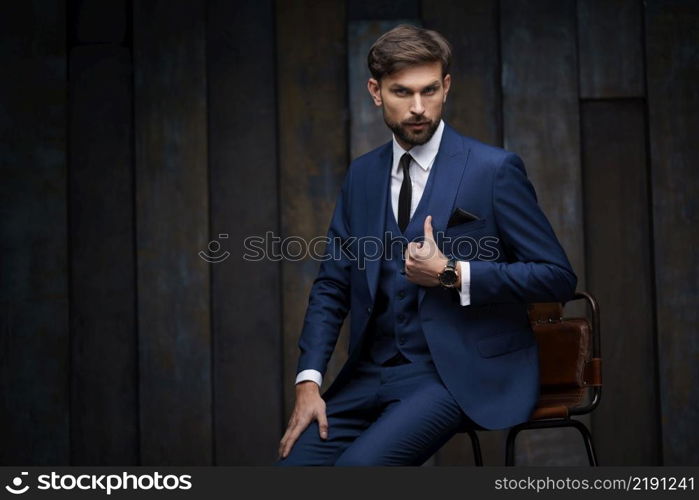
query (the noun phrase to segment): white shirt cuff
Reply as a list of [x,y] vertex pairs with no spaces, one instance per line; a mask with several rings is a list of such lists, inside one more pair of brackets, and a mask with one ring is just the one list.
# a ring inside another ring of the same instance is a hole
[[322,382],[323,378],[321,373],[319,371],[312,369],[306,369],[308,370],[303,370],[296,375],[295,385],[301,382],[310,380],[316,383],[319,387],[322,386]]
[[470,263],[467,261],[459,261],[460,268],[461,282],[461,286],[459,291],[460,305],[465,306],[470,305]]

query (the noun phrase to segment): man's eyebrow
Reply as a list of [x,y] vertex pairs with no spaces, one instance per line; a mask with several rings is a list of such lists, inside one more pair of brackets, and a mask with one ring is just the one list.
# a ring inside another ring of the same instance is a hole
[[[407,87],[404,86],[397,83],[394,83],[389,87],[393,90],[412,90]],[[436,80],[422,88],[424,89],[422,90],[426,89],[439,86],[440,83],[439,80]]]

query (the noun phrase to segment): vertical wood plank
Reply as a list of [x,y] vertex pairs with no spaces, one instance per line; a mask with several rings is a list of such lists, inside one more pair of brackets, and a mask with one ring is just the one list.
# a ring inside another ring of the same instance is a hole
[[644,79],[642,33],[642,3],[638,0],[577,0],[578,16],[580,96],[584,98],[644,97]]
[[[367,65],[367,57],[371,46],[383,34],[400,24],[421,25],[419,18],[420,2],[416,0],[392,2],[381,1],[377,2],[357,1],[350,2],[348,6],[348,24],[347,31],[348,55],[347,62],[350,115],[350,157],[355,158],[391,140],[392,133],[385,123],[381,109],[374,105],[367,88],[367,82],[371,75]],[[435,458],[430,458],[425,465],[432,465]]]
[[4,5],[0,23],[3,40],[0,46],[0,56],[7,70],[0,82],[0,212],[0,401],[0,465],[69,465],[69,370],[68,287],[66,134],[67,98],[65,1],[38,1],[32,3],[14,2]]
[[[578,289],[584,289],[583,224],[580,160],[576,30],[576,6],[573,0],[501,0],[501,24],[504,143],[505,148],[519,154],[525,162],[528,174],[536,190],[540,205],[550,221],[569,258],[578,278]],[[586,456],[579,435],[574,429],[527,430],[518,437],[518,463],[569,465],[586,464]]]
[[137,352],[135,306],[135,270],[133,209],[132,90],[131,55],[129,49],[107,44],[74,47],[70,55],[70,166],[69,185],[70,199],[71,313],[72,351],[71,374],[71,463],[78,465],[138,464],[138,407]]
[[[348,112],[346,103],[347,81],[345,1],[325,2],[306,0],[293,2],[277,1],[277,76],[279,139],[279,170],[282,237],[300,237],[307,241],[316,236],[325,235],[347,165]],[[297,345],[311,285],[317,274],[319,263],[309,258],[297,261],[284,260],[282,268],[283,304],[285,416],[290,413],[294,400],[294,381],[299,353]],[[346,358],[346,333],[339,341],[324,381],[324,386],[331,382]]]
[[[452,76],[452,85],[446,105],[444,119],[461,133],[494,145],[502,145],[502,127],[501,120],[502,110],[500,73],[499,6],[497,0],[481,0],[469,2],[453,1],[434,2],[423,0],[422,5],[423,22],[426,28],[435,29],[446,37],[453,47]],[[470,439],[466,433],[458,433],[438,452],[437,463],[444,466],[455,465],[470,465],[474,463]],[[487,465],[504,465],[505,431],[478,432],[484,461]]]
[[130,22],[129,15],[130,0],[68,0],[69,33],[68,38],[75,44],[83,44],[104,43],[121,44],[128,43],[129,27]]
[[[348,79],[350,110],[350,158],[355,158],[391,140],[392,132],[386,125],[380,108],[376,107],[367,89],[367,82],[371,75],[367,65],[367,58],[369,50],[375,41],[384,33],[401,24],[421,25],[419,21],[412,19],[403,18],[384,20],[360,20],[348,22]],[[369,11],[364,15],[371,15]]]
[[[268,230],[278,234],[278,203],[275,76],[274,7],[272,0],[240,4],[222,0],[213,0],[208,3],[207,47],[209,108],[208,114],[212,241],[218,239],[221,252],[230,251],[232,256],[212,266],[212,310],[214,343],[215,459],[217,465],[267,465],[275,461],[282,422],[282,355],[280,285],[281,264],[265,258],[259,261],[244,261],[244,238],[253,235],[264,236]],[[220,233],[228,237],[219,240]]]
[[385,20],[408,19],[418,19],[420,16],[420,0],[351,0],[347,2],[347,18],[349,22],[364,20]]
[[699,171],[696,165],[699,149],[697,134],[699,124],[699,4],[691,1],[647,1],[646,23],[647,82],[650,134],[655,273],[657,301],[658,354],[664,465],[699,465],[699,436],[695,430],[699,419],[699,310],[696,305],[699,301],[699,233],[696,229],[699,224]]
[[494,145],[502,145],[500,60],[498,0],[480,0],[467,2],[452,0],[435,3],[427,0],[423,0],[422,10],[424,26],[429,29],[435,29],[446,37],[453,47],[452,76],[452,85],[445,108],[445,120],[461,133]]
[[205,5],[194,1],[161,1],[134,3],[134,65],[137,250],[141,447],[143,464],[205,465],[212,463],[212,419],[209,281],[209,264],[199,257],[198,252],[206,249],[209,240],[205,58]]
[[[660,437],[655,386],[656,362],[653,304],[653,283],[645,124],[645,104],[643,100],[584,101],[581,108],[583,147],[586,241],[586,265],[589,291],[597,298],[601,308],[602,355],[604,362],[604,389],[603,402],[593,413],[593,435],[600,461],[603,465],[660,465]],[[643,388],[629,388],[629,380],[643,381]],[[633,408],[633,424],[629,425],[628,410]]]
[[367,58],[370,47],[383,34],[400,24],[422,25],[419,19],[420,4],[419,0],[381,1],[352,0],[347,6],[348,14],[347,39],[348,51],[347,63],[350,119],[350,158],[355,158],[377,147],[391,139],[391,131],[387,128],[380,110],[374,105],[367,88],[367,82],[371,75],[367,65]]

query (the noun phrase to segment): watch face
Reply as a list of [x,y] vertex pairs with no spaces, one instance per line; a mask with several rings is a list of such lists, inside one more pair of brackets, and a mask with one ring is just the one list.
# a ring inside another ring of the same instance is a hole
[[440,283],[444,286],[453,286],[457,281],[457,275],[455,271],[451,269],[447,269],[441,273],[440,272],[439,279]]

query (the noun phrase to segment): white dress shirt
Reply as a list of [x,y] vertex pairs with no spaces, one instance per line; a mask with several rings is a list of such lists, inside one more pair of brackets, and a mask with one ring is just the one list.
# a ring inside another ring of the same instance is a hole
[[[400,166],[400,160],[404,153],[409,152],[412,158],[409,168],[412,190],[411,207],[410,216],[412,217],[422,197],[433,163],[438,152],[444,128],[444,123],[441,119],[438,127],[429,141],[421,145],[414,146],[408,151],[403,149],[393,135],[393,157],[390,188],[393,213],[397,221],[399,195],[403,179],[403,172]],[[470,264],[466,261],[459,261],[461,280],[461,286],[459,293],[461,306],[470,305]],[[300,371],[296,378],[296,384],[309,379],[321,386],[323,377],[319,371],[312,369]]]

